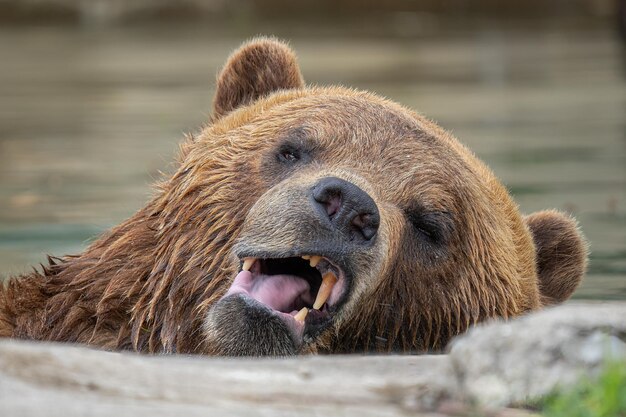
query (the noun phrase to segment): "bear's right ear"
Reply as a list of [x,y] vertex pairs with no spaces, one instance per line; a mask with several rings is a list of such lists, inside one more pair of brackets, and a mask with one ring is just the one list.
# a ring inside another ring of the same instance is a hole
[[569,298],[581,281],[587,266],[588,246],[578,227],[577,222],[571,217],[555,210],[548,210],[534,213],[525,217],[525,221],[532,234],[536,249],[537,271],[541,296],[544,306],[562,302]]
[[239,107],[247,105],[264,96],[281,89],[295,89],[303,87],[304,82],[298,66],[295,54],[285,43],[271,38],[256,38],[243,45],[230,56],[217,78],[216,94],[213,103],[213,121],[218,119]]

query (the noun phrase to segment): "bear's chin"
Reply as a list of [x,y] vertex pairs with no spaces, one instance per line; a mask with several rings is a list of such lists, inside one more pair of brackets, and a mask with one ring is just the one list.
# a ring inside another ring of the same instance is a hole
[[241,294],[235,294],[223,298],[212,306],[206,316],[204,326],[206,346],[210,349],[206,354],[229,356],[290,356],[298,353],[300,344],[294,329],[290,329],[288,325],[270,309],[253,299]]

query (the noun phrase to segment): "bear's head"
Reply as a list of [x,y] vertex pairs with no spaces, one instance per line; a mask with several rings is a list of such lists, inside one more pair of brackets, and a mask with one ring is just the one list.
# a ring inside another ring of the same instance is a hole
[[[164,262],[159,268],[176,270],[176,287],[205,285],[202,305],[201,348],[203,353],[233,355],[282,355],[311,352],[399,351],[416,352],[439,350],[453,337],[477,322],[492,317],[511,317],[569,298],[585,272],[587,249],[574,219],[553,210],[522,216],[506,190],[489,169],[454,137],[423,116],[373,94],[340,87],[305,87],[293,53],[285,44],[273,39],[254,39],[233,53],[218,77],[212,122],[199,134],[182,145],[180,168],[162,187],[164,192],[152,214],[159,218],[159,242],[168,259],[185,260],[179,267]],[[196,272],[203,280],[185,281],[184,275]]]

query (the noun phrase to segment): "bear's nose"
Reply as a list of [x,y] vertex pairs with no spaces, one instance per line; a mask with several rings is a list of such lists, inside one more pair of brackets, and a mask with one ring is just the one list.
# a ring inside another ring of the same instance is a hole
[[312,196],[320,209],[318,213],[330,221],[333,226],[347,236],[349,240],[370,241],[377,233],[380,222],[379,211],[373,199],[364,191],[352,183],[336,177],[327,177],[319,180],[312,188]]

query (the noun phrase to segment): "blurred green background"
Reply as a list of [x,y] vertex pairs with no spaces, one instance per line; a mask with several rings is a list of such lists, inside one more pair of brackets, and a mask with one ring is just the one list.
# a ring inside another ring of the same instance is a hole
[[209,118],[215,75],[232,49],[251,36],[262,34],[285,37],[298,52],[304,77],[312,84],[341,84],[374,91],[406,105],[439,122],[484,159],[511,190],[524,213],[552,207],[574,213],[591,243],[590,273],[574,297],[590,299],[626,299],[626,48],[619,31],[626,12],[624,2],[607,0],[515,1],[280,1],[40,0],[0,0],[0,278],[26,271],[43,260],[46,253],[58,255],[80,252],[95,236],[134,213],[150,196],[152,182],[169,169],[183,132],[198,130]]

